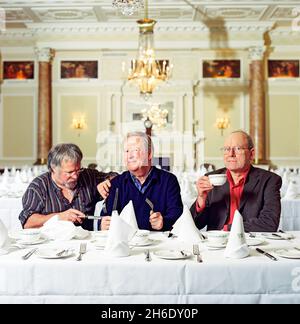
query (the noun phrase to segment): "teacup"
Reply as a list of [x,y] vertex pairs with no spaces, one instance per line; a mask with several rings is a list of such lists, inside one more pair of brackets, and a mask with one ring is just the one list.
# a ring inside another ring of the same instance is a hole
[[211,230],[213,231],[208,231],[206,232],[208,241],[208,243],[215,245],[221,245],[226,244],[228,238],[229,232],[218,230]]
[[31,229],[26,229],[22,230],[21,234],[20,235],[20,239],[25,242],[34,242],[40,239],[41,235],[40,230],[38,229],[33,229],[29,228]]
[[150,232],[149,230],[138,230],[135,235],[131,241],[131,242],[135,244],[139,244],[146,243],[148,241]]
[[210,174],[212,175],[208,175],[209,180],[212,185],[215,186],[220,186],[224,184],[226,182],[227,178],[226,174]]

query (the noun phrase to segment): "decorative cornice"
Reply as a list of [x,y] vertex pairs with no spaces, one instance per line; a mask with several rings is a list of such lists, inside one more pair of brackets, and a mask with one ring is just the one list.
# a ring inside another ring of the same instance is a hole
[[285,27],[278,27],[270,32],[270,36],[280,36],[284,37],[291,36],[298,36],[300,35],[300,31],[291,24],[291,26]]
[[[1,39],[25,37],[28,38],[47,34],[56,35],[66,34],[73,35],[78,35],[109,33],[138,33],[138,27],[136,23],[131,22],[129,23],[88,23],[76,24],[72,23],[68,24],[54,24],[32,23],[27,23],[26,25],[28,29],[8,29],[0,35]],[[216,33],[224,31],[233,32],[254,32],[263,33],[271,29],[274,23],[266,22],[247,22],[249,23],[228,22],[222,25],[207,25],[198,22],[184,23],[180,23],[180,25],[176,25],[165,22],[158,22],[155,28],[155,33],[170,33],[174,32],[193,33],[205,32],[210,33]]]

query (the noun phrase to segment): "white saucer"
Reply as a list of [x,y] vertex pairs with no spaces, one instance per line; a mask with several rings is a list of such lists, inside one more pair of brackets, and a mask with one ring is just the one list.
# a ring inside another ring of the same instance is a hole
[[22,245],[34,245],[43,243],[48,240],[44,237],[40,237],[38,240],[34,241],[24,241],[20,239],[19,240],[18,238],[16,243]]
[[206,240],[205,245],[210,249],[221,249],[226,248],[227,243],[220,244],[212,243],[211,243],[207,241]]
[[74,250],[72,249],[67,249],[62,255],[58,255],[56,254],[63,250],[61,249],[63,248],[40,248],[42,249],[38,249],[35,254],[39,257],[42,258],[51,259],[55,259],[66,258],[71,256],[74,254]]
[[190,257],[191,257],[192,253],[188,251],[184,250],[161,250],[159,251],[155,251],[153,254],[158,257],[160,258],[172,260],[182,259],[186,259]]
[[252,238],[248,237],[247,239],[246,237],[246,242],[248,246],[255,246],[263,244],[265,241],[262,239],[256,238]]
[[300,259],[300,251],[292,249],[279,249],[274,251],[277,255],[284,258],[295,259]]

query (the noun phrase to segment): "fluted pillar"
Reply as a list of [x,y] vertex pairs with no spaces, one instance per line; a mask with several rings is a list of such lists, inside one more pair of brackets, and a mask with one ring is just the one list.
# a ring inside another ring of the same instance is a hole
[[52,145],[52,88],[51,81],[52,69],[52,59],[54,55],[54,51],[49,48],[36,48],[36,53],[38,57],[39,65],[39,88],[38,97],[38,139],[37,160],[34,164],[46,164],[48,152]]
[[266,118],[265,105],[265,89],[264,66],[263,61],[264,51],[264,47],[251,47],[249,51],[251,61],[250,66],[250,85],[249,89],[250,107],[250,134],[253,139],[254,143],[255,153],[255,164],[267,164],[266,153],[266,127],[265,122]]

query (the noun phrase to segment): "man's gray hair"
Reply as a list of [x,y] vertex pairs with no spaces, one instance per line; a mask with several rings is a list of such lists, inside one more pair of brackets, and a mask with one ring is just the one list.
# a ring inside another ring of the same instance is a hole
[[80,164],[83,157],[82,151],[80,149],[77,145],[70,143],[62,143],[56,145],[52,147],[48,154],[48,158],[47,165],[49,170],[52,171],[52,169],[56,167],[60,167],[63,161],[65,160],[69,160],[75,163],[76,164]]
[[254,144],[251,136],[246,132],[242,130],[237,130],[230,133],[232,134],[237,133],[241,133],[246,137],[248,144],[248,149],[250,149],[254,148]]
[[146,151],[147,149],[149,155],[150,152],[154,153],[154,148],[153,143],[150,136],[145,133],[146,132],[134,131],[136,132],[131,132],[127,133],[126,138],[126,140],[131,137],[140,137],[143,141],[143,143]]

